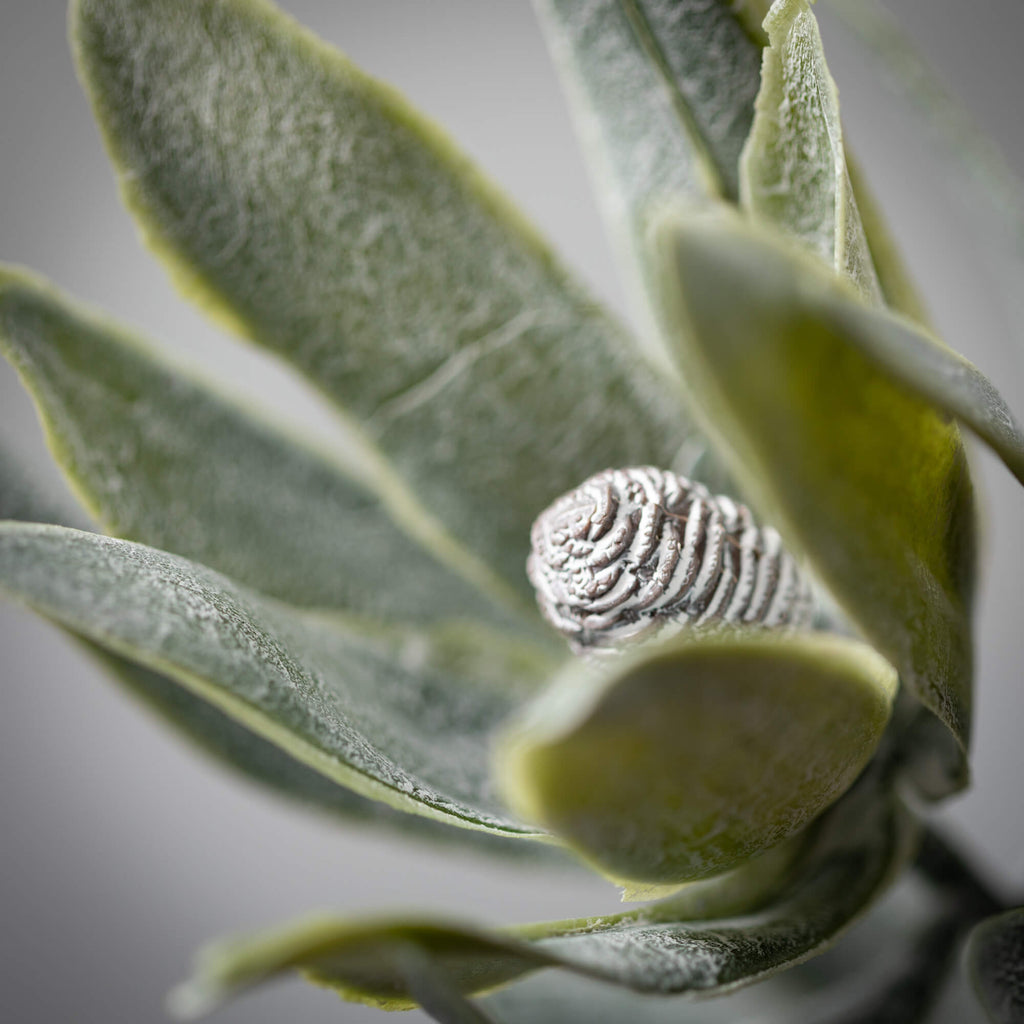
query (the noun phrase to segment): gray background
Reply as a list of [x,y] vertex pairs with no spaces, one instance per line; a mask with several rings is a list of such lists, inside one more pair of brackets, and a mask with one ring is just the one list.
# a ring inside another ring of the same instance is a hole
[[[447,908],[459,915],[496,923],[614,910],[617,895],[595,879],[554,877],[344,829],[279,802],[209,765],[107,682],[54,630],[7,606],[0,608],[0,1019],[15,1021],[159,1021],[162,994],[184,975],[192,949],[211,937],[327,907],[348,913],[391,908]],[[208,326],[173,293],[161,269],[139,249],[129,218],[118,206],[111,175],[67,56],[62,0],[3,0],[0,20],[0,258],[28,265],[217,373],[241,394],[256,394],[280,415],[330,437],[331,423],[298,384]],[[526,0],[286,0],[285,7],[376,74],[397,84],[438,120],[506,187],[604,300],[626,311],[558,89]],[[912,116],[895,104],[841,33],[826,21],[826,41],[842,94],[848,135],[870,174],[943,333],[996,379],[1018,412],[1024,412],[1020,327],[1014,334],[996,282],[1020,281],[1020,262],[1000,271],[1003,253],[964,233],[977,199],[942,180]],[[980,602],[975,787],[939,814],[1002,885],[1024,884],[1022,805],[1024,691],[1018,679],[1024,656],[1020,586],[1024,498],[988,453],[978,452],[980,488],[987,499],[985,569]],[[984,127],[998,135],[1014,168],[1024,169],[1017,45],[1024,34],[1024,11],[1016,1],[894,0],[893,4]],[[291,982],[247,999],[216,1017],[220,1021],[375,1021],[375,1011],[338,1004],[334,997]],[[0,422],[5,435],[33,457],[45,458],[33,413],[5,365],[0,368]]]

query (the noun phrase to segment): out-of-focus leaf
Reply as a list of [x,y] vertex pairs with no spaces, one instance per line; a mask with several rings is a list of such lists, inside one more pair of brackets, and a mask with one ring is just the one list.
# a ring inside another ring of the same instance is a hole
[[1024,908],[1018,908],[988,919],[976,926],[969,938],[965,953],[966,961],[972,984],[982,1006],[993,1024],[1020,1024],[1024,1019]]
[[334,988],[344,997],[395,1009],[410,1006],[410,993],[395,958],[398,951],[415,944],[442,966],[448,978],[466,993],[481,992],[543,967],[559,967],[639,991],[666,995],[681,992],[719,993],[765,977],[826,949],[884,890],[912,852],[917,828],[869,776],[865,778],[817,824],[811,838],[787,877],[737,905],[729,876],[689,886],[670,899],[621,914],[522,927],[502,933],[443,922],[353,922],[319,919],[255,937],[224,942],[201,957],[195,978],[180,990],[174,1003],[181,1011],[204,1011],[243,989],[292,971],[299,971],[314,982]]
[[666,200],[684,198],[695,203],[709,197],[738,197],[738,160],[753,118],[753,102],[760,84],[761,47],[744,26],[741,18],[760,19],[727,0],[598,0],[535,0],[554,60],[562,73],[611,233],[627,259],[625,269],[642,293],[651,286],[642,256],[649,214]]
[[[790,545],[807,556],[836,599],[897,668],[903,680],[947,725],[963,752],[969,735],[972,661],[970,621],[974,563],[973,496],[960,434],[945,412],[919,393],[916,365],[928,360],[893,352],[884,366],[878,362],[888,315],[869,312],[853,291],[814,260],[765,229],[724,214],[712,217],[668,217],[659,235],[664,321],[690,390],[731,457],[735,470]],[[893,376],[890,365],[914,359],[914,388]],[[850,323],[862,324],[873,346],[868,353]],[[962,771],[945,781],[947,791],[963,785]],[[970,389],[952,388],[967,408]]]
[[552,499],[608,465],[670,464],[690,431],[676,399],[638,357],[628,338],[569,278],[524,219],[442,134],[399,97],[261,0],[75,0],[72,33],[78,64],[117,171],[125,201],[185,292],[239,332],[291,362],[338,405],[404,521],[430,524],[478,575],[498,575],[525,600],[533,601],[524,571],[531,521]]
[[24,273],[0,268],[0,349],[12,361],[37,404],[52,451],[87,508],[108,532],[193,558],[271,596],[303,606],[338,608],[381,618],[424,622],[455,618],[507,623],[512,617],[429,551],[430,536],[410,536],[415,524],[398,525],[376,489],[372,468],[344,465],[271,428],[163,361],[122,329],[82,309],[39,280]]
[[86,518],[70,499],[56,493],[49,481],[43,482],[13,450],[0,441],[0,519],[30,521],[73,526],[77,528],[87,528]]
[[848,788],[873,754],[886,726],[898,683],[893,667],[866,645],[840,637],[812,634],[785,636],[727,632],[695,639],[683,638],[643,651],[602,673],[587,665],[573,665],[556,685],[542,695],[503,743],[498,773],[510,803],[525,819],[544,826],[611,877],[667,883],[698,879],[732,868],[803,828]]
[[773,5],[764,23],[771,43],[764,53],[762,81],[752,128],[741,159],[740,191],[743,204],[750,212],[798,238],[838,272],[847,275],[870,303],[881,302],[881,294],[846,164],[836,87],[827,68],[817,23],[806,0],[781,0]]
[[546,661],[528,647],[469,630],[421,632],[372,626],[363,620],[309,615],[268,601],[204,567],[142,545],[56,527],[0,523],[0,590],[79,636],[170,678],[296,759],[360,795],[444,822],[510,836],[537,836],[536,830],[510,817],[492,791],[488,770],[490,734],[546,669]]

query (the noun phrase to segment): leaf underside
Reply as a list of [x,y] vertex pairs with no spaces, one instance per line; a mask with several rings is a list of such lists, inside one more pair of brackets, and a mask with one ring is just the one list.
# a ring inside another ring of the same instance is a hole
[[526,819],[543,825],[612,877],[666,884],[708,877],[737,866],[803,829],[850,786],[875,751],[887,723],[897,683],[893,668],[864,643],[818,634],[773,636],[760,631],[729,631],[652,646],[599,674],[590,666],[572,665],[555,685],[541,695],[502,746],[498,772],[509,801]]

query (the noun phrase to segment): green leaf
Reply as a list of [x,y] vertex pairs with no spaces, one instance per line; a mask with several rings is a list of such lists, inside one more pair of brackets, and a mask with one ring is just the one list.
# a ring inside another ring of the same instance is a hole
[[509,815],[492,791],[488,768],[490,734],[548,666],[530,647],[468,629],[422,632],[377,627],[352,617],[311,615],[266,600],[204,567],[142,545],[46,525],[0,523],[0,589],[68,630],[150,670],[162,673],[300,762],[362,796],[440,821],[503,835],[537,837],[537,832]]
[[86,646],[114,680],[204,753],[245,778],[285,798],[358,827],[369,825],[395,830],[418,839],[474,846],[491,853],[518,857],[548,855],[553,862],[558,853],[554,848],[511,841],[490,833],[452,827],[437,820],[398,810],[386,803],[363,797],[290,755],[284,749],[244,727],[219,708],[169,676],[157,673],[88,642]]
[[[421,816],[400,812],[385,804],[358,795],[292,757],[283,750],[240,725],[235,720],[176,681],[87,642],[85,648],[117,682],[205,753],[252,781],[311,808],[351,821],[388,827],[426,839],[467,843],[507,855],[556,854],[556,850],[531,844],[511,842],[488,833],[455,828]],[[59,501],[0,443],[0,518],[75,525],[84,517],[69,501]]]
[[561,71],[611,232],[627,258],[626,269],[643,295],[651,286],[642,257],[649,215],[667,200],[683,198],[695,203],[714,197],[738,197],[738,159],[751,125],[754,98],[760,85],[761,47],[741,22],[751,14],[724,0],[598,0],[582,4],[574,0],[535,0],[554,60]]
[[989,1019],[994,1024],[1019,1024],[1024,1018],[1024,908],[1017,908],[991,918],[976,926],[969,937],[965,953],[967,968],[976,994]]
[[881,293],[846,164],[836,86],[827,69],[817,22],[806,0],[777,0],[763,23],[771,43],[764,53],[761,89],[757,96],[755,117],[740,163],[740,192],[744,208],[801,240],[839,273],[848,275],[868,302],[881,303]]
[[524,599],[533,601],[524,570],[531,521],[553,498],[607,465],[670,464],[690,430],[675,399],[641,361],[620,329],[570,280],[535,233],[443,134],[402,99],[260,0],[75,0],[72,36],[79,68],[116,168],[125,201],[184,291],[238,331],[292,363],[336,403],[406,521],[428,523],[482,577],[497,575]]
[[109,533],[190,557],[279,599],[303,606],[337,608],[381,618],[423,622],[457,618],[508,624],[513,617],[441,561],[447,551],[429,551],[430,541],[382,500],[370,468],[325,455],[257,420],[206,385],[173,368],[123,329],[79,307],[35,277],[0,267],[0,350],[12,361],[36,403],[53,453],[91,515]]
[[760,891],[750,887],[750,873],[758,863],[730,876],[688,886],[671,899],[623,913],[491,932],[459,924],[424,921],[347,921],[320,919],[213,947],[200,958],[195,979],[178,991],[174,1004],[180,1010],[202,1012],[243,989],[294,970],[346,997],[397,1010],[410,1005],[410,991],[396,960],[396,952],[415,944],[442,966],[446,976],[466,994],[484,991],[543,967],[559,967],[643,992],[716,994],[765,977],[824,950],[881,894],[912,852],[916,831],[912,822],[879,787],[877,778],[869,775],[821,820],[783,881],[773,872],[760,876]]
[[693,880],[731,869],[803,828],[850,786],[875,751],[888,720],[898,681],[890,665],[865,645],[835,636],[811,635],[776,636],[729,631],[647,648],[601,673],[586,665],[572,665],[553,688],[544,692],[506,739],[498,767],[511,807],[568,842],[577,852],[612,877],[667,883]]
[[[804,553],[845,610],[898,669],[905,684],[946,723],[960,748],[961,768],[970,725],[971,681],[970,609],[973,583],[974,525],[972,492],[959,430],[931,400],[937,373],[918,379],[919,365],[952,365],[948,359],[922,347],[890,352],[884,366],[876,360],[887,344],[901,344],[911,328],[901,324],[898,338],[889,315],[868,310],[852,290],[813,259],[768,231],[723,214],[715,217],[668,217],[659,233],[663,308],[671,343],[693,394],[731,457],[737,474],[792,547]],[[971,379],[962,375],[946,389],[967,409],[973,405]],[[890,365],[914,366],[912,388],[892,375]],[[963,784],[963,771],[945,781],[947,792]],[[975,409],[974,421],[987,415]]]

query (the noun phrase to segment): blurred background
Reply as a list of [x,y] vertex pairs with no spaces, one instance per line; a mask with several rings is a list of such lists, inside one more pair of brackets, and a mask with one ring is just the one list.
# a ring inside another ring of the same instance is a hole
[[[499,923],[615,910],[617,891],[585,874],[556,875],[350,829],[281,802],[205,761],[108,681],[57,631],[6,604],[0,608],[0,1020],[44,1022],[161,1021],[163,994],[185,975],[193,949],[214,936],[277,922],[311,910],[443,909],[459,917]],[[237,394],[254,395],[276,414],[330,439],[334,425],[304,389],[270,362],[213,329],[173,292],[162,270],[141,248],[115,193],[114,182],[67,52],[63,0],[5,0],[0,27],[0,259],[28,265],[225,380]],[[436,119],[509,191],[602,300],[629,317],[553,71],[527,0],[283,0],[282,6],[378,76],[395,83]],[[1008,213],[944,170],[917,112],[892,98],[879,73],[824,5],[819,5],[831,66],[841,91],[847,136],[882,201],[942,334],[993,378],[1019,415],[1024,415],[1024,317],[1020,287],[1024,235],[1014,235]],[[975,450],[985,515],[973,788],[936,816],[1002,888],[1024,887],[1024,748],[1018,735],[1024,716],[1022,598],[1024,493],[985,451]],[[1024,37],[1024,8],[1015,0],[938,4],[931,0],[893,0],[890,5],[980,126],[998,140],[1011,167],[1024,172],[1019,40]],[[221,1011],[218,1022],[373,1021],[380,1015],[297,983],[284,983]],[[6,364],[0,367],[0,428],[6,441],[36,462],[47,459],[33,411]],[[962,991],[935,1020],[971,1020]],[[664,1020],[685,1018],[685,1003],[663,1004]],[[988,227],[988,236],[969,230],[976,217]]]

